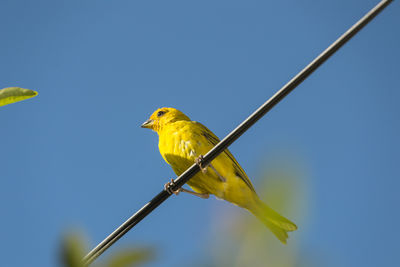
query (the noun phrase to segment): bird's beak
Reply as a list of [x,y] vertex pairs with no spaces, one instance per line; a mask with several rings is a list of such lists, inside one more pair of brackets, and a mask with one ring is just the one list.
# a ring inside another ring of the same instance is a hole
[[152,127],[154,123],[154,121],[150,119],[148,119],[148,120],[144,122],[141,126],[143,128],[152,128]]

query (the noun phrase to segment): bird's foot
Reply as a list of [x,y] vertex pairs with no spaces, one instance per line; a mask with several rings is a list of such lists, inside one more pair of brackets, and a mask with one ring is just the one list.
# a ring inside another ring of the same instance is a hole
[[208,199],[209,198],[209,194],[207,193],[200,193],[189,190],[182,188],[180,188],[180,192],[183,192],[188,193],[193,195],[204,199]]
[[207,171],[207,167],[209,166],[203,166],[203,162],[204,158],[203,155],[198,155],[200,156],[195,159],[195,163],[197,164],[202,172],[202,173],[206,173]]
[[170,180],[172,181],[167,182],[164,186],[164,190],[168,192],[171,196],[173,194],[178,195],[182,190],[183,189],[179,188],[176,190],[171,189],[177,185],[175,184],[173,179]]

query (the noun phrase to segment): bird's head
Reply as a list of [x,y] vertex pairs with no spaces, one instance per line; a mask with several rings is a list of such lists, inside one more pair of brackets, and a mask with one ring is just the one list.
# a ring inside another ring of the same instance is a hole
[[166,107],[158,109],[150,116],[151,117],[140,126],[143,128],[148,128],[158,132],[164,128],[167,125],[174,122],[179,121],[185,120],[186,121],[190,121],[190,120],[185,114],[178,110],[174,108],[169,108]]

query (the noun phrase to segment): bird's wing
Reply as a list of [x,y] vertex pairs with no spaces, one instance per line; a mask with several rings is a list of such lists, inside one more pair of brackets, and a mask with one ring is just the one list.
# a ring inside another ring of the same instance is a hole
[[[235,170],[235,175],[244,181],[247,186],[253,191],[255,192],[255,190],[250,180],[242,168],[228,149],[225,149],[223,153],[230,159],[233,164],[234,172]],[[206,127],[197,121],[196,124],[200,127],[201,131],[201,133],[205,138],[212,146],[213,147],[219,143],[220,139],[211,131]]]

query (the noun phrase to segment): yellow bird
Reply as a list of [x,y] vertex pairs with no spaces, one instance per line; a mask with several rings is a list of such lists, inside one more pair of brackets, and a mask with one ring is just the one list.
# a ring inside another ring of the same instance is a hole
[[[276,236],[281,242],[286,243],[288,236],[287,232],[296,230],[297,226],[292,222],[279,214],[260,200],[249,178],[233,156],[227,149],[213,160],[209,165],[205,167],[201,165],[202,155],[204,155],[216,145],[219,141],[218,137],[202,124],[198,122],[190,120],[185,114],[178,110],[173,108],[160,108],[154,112],[148,120],[143,123],[141,127],[151,129],[158,133],[159,139],[159,149],[162,156],[178,176],[181,174],[195,162],[203,169],[186,183],[195,191],[192,191],[181,188],[173,193],[186,192],[204,198],[208,198],[210,194],[246,209],[260,219]],[[167,183],[165,188],[169,188]]]

